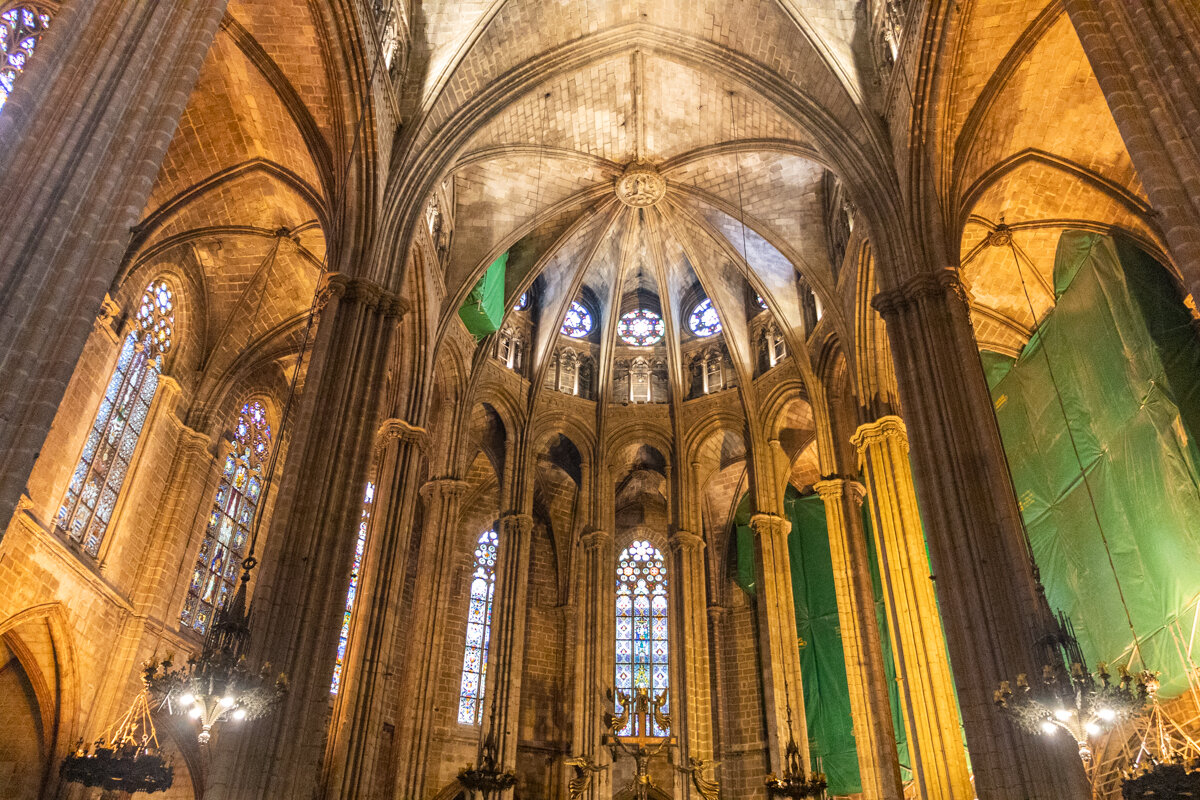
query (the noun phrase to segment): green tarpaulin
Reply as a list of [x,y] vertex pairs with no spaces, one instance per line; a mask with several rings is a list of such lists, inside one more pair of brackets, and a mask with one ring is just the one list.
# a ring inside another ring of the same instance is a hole
[[[853,794],[861,791],[846,669],[840,631],[824,504],[818,496],[801,497],[790,486],[785,504],[792,526],[789,536],[789,552],[800,652],[807,727],[812,754],[821,758],[831,796]],[[884,640],[884,658],[903,779],[909,779],[907,747],[883,603],[881,585],[868,518],[864,515],[876,601],[876,621]],[[735,519],[738,537],[738,582],[745,590],[754,592],[754,542],[749,526],[750,506],[748,495],[742,502]]]
[[[985,365],[1017,496],[1051,605],[1070,615],[1090,663],[1126,660],[1134,643],[1120,595],[1123,591],[1147,667],[1163,671],[1163,694],[1177,694],[1186,688],[1185,667],[1172,629],[1183,619],[1183,648],[1191,630],[1195,603],[1200,591],[1200,454],[1194,437],[1200,430],[1200,346],[1192,321],[1165,269],[1134,247],[1094,233],[1067,232],[1061,237],[1053,273],[1057,302],[1016,361],[985,353]],[[1089,499],[1089,488],[1098,509],[1099,525]]]
[[490,265],[484,275],[472,290],[460,308],[459,315],[468,329],[478,340],[499,330],[505,311],[504,297],[505,279],[505,269],[509,254],[505,252]]

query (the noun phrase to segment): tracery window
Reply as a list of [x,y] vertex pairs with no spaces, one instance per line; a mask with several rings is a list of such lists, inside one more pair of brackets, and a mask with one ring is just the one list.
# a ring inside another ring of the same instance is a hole
[[29,5],[21,5],[0,14],[0,109],[2,109],[15,84],[17,76],[21,73],[32,56],[36,46],[50,25],[51,16],[35,6]]
[[355,551],[339,640],[330,693],[335,695],[339,690],[348,640],[353,606],[355,602],[373,502],[375,487],[374,482],[368,482],[361,512]]
[[720,332],[722,328],[717,312],[709,298],[706,298],[694,307],[689,317],[689,328],[696,335],[702,337],[708,337]]
[[664,324],[662,318],[656,313],[648,309],[637,309],[623,315],[618,322],[618,334],[624,343],[633,346],[650,346],[660,341],[664,334]]
[[493,604],[498,541],[496,531],[490,528],[480,536],[475,552],[475,564],[471,583],[467,622],[466,639],[461,680],[458,719],[459,724],[475,725],[482,721]]
[[629,368],[629,383],[630,393],[629,400],[633,403],[648,403],[652,401],[651,380],[651,366],[648,360],[638,356],[631,361]]
[[761,295],[756,293],[756,304],[760,310],[768,310],[769,307],[766,301]]
[[592,332],[594,323],[590,312],[579,302],[573,301],[568,310],[561,331],[565,335],[572,338],[585,338]]
[[63,502],[56,517],[56,526],[71,539],[82,544],[87,553],[97,557],[135,450],[157,386],[165,355],[171,347],[174,327],[174,300],[172,291],[165,281],[153,281],[144,291],[136,318],[136,329],[126,338]]
[[[615,688],[632,698],[634,688],[645,687],[653,699],[669,688],[667,592],[667,579],[663,555],[649,541],[635,541],[620,554],[617,565],[616,608],[616,663]],[[633,717],[619,735],[632,734]],[[655,735],[665,736],[669,733],[653,723]]]
[[243,404],[230,440],[228,452],[181,616],[181,621],[201,633],[206,633],[217,612],[224,607],[235,590],[241,565],[257,512],[266,467],[272,444],[270,427],[262,401],[254,400]]

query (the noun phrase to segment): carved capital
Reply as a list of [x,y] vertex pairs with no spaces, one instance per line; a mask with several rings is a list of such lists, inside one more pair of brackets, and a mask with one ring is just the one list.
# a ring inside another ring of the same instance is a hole
[[751,515],[750,524],[752,532],[757,536],[781,536],[786,537],[790,531],[791,521],[781,515],[762,513]]
[[904,452],[908,452],[908,443],[907,430],[904,422],[900,417],[893,415],[888,415],[880,418],[874,422],[861,425],[850,438],[850,442],[857,450],[860,456],[865,454],[871,447],[886,442],[893,442],[900,446]]
[[872,307],[887,320],[927,299],[943,297],[956,302],[964,310],[969,308],[970,302],[969,294],[954,271],[949,269],[942,269],[934,272],[927,272],[913,276],[896,288],[878,293],[872,301]]
[[861,505],[866,493],[865,486],[856,479],[839,476],[829,476],[815,483],[814,488],[823,500],[839,500],[845,497],[852,499],[855,503]]
[[591,530],[581,536],[580,540],[585,550],[590,551],[600,550],[605,547],[611,546],[613,539],[609,532],[601,530]]
[[440,477],[428,480],[421,486],[419,491],[422,498],[426,503],[431,503],[441,498],[448,498],[461,497],[469,489],[469,484],[465,481],[451,477]]
[[691,551],[692,552],[702,552],[706,545],[704,539],[700,536],[692,532],[684,530],[677,530],[669,537],[669,546],[675,552]]
[[391,417],[383,422],[376,434],[375,449],[377,453],[383,451],[391,441],[400,440],[414,444],[423,451],[428,450],[428,433],[426,429],[411,424],[406,421]]
[[509,511],[502,514],[500,520],[500,526],[502,531],[508,536],[518,535],[521,536],[527,536],[532,532],[534,521],[531,515],[514,511]]
[[318,310],[322,310],[331,298],[337,298],[343,302],[353,302],[360,303],[389,317],[402,317],[409,309],[407,302],[395,294],[366,279],[352,277],[342,273],[327,273],[324,283],[319,289],[317,306]]

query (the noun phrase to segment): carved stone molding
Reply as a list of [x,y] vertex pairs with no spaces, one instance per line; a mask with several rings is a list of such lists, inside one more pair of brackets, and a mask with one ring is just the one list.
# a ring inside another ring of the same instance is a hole
[[323,309],[330,299],[335,297],[342,301],[350,301],[361,303],[374,310],[380,311],[384,316],[400,318],[409,310],[409,304],[397,294],[386,290],[371,281],[336,272],[326,274],[323,285],[318,289],[317,310]]
[[706,545],[704,539],[700,536],[692,532],[684,530],[677,530],[669,537],[669,545],[673,551],[678,552],[686,550],[697,552],[703,551]]
[[428,449],[429,439],[427,430],[397,418],[390,418],[383,422],[377,432],[376,437],[375,449],[378,453],[385,449],[389,442],[397,439],[414,444],[424,452]]
[[601,530],[592,530],[580,536],[580,541],[585,550],[596,550],[606,546],[610,546],[613,540],[612,536],[609,532]]
[[865,485],[855,479],[838,476],[829,476],[815,483],[814,488],[822,499],[836,499],[847,495],[857,504],[861,505],[866,495]]
[[620,177],[616,179],[614,190],[619,200],[625,205],[636,208],[642,208],[654,206],[666,195],[667,183],[654,166],[643,162],[631,162]]
[[970,307],[970,299],[967,290],[959,279],[955,271],[948,269],[914,275],[897,288],[878,293],[870,305],[888,321],[899,313],[926,299],[941,297],[954,298],[964,310]]
[[885,415],[874,422],[861,425],[850,438],[850,442],[856,449],[861,456],[872,446],[887,441],[895,441],[905,452],[909,450],[907,428],[901,417],[893,415]]
[[437,496],[449,496],[465,494],[469,488],[468,482],[457,478],[449,477],[441,477],[428,480],[420,487],[419,492],[423,500],[428,503]]

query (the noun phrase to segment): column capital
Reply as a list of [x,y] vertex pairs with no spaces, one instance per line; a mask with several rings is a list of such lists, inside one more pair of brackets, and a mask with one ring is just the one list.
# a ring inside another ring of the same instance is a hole
[[415,444],[423,451],[428,450],[428,433],[426,429],[397,418],[389,418],[382,423],[376,434],[375,450],[379,452],[386,448],[390,441],[399,440]]
[[711,623],[717,624],[724,621],[724,620],[728,615],[730,610],[727,606],[711,605],[707,607],[707,613]]
[[865,486],[856,479],[839,476],[829,476],[815,483],[814,488],[823,500],[838,499],[849,497],[857,504],[861,504],[866,494]]
[[673,551],[678,552],[686,550],[698,552],[703,551],[706,545],[704,539],[700,536],[692,532],[684,530],[677,530],[669,537],[669,546]]
[[318,309],[323,308],[330,298],[337,298],[343,301],[356,301],[381,312],[384,316],[401,318],[409,309],[409,304],[397,294],[387,290],[370,280],[350,276],[344,273],[334,272],[327,274],[318,293]]
[[887,441],[898,443],[907,453],[908,447],[908,441],[907,428],[902,418],[895,415],[885,415],[874,422],[861,425],[850,438],[851,443],[861,455],[873,445]]
[[933,272],[924,272],[910,277],[894,289],[879,292],[872,300],[871,305],[886,320],[924,299],[940,297],[953,298],[965,309],[970,305],[969,293],[953,269],[941,269]]
[[751,529],[757,536],[770,535],[781,535],[786,536],[791,530],[791,521],[782,515],[767,513],[755,513],[749,519]]
[[500,522],[501,529],[506,532],[514,530],[521,535],[527,535],[532,532],[534,521],[532,516],[528,514],[512,510],[501,513]]
[[470,486],[467,482],[457,478],[449,477],[438,477],[426,481],[419,489],[420,495],[427,503],[438,497],[445,496],[455,497],[464,494]]
[[606,531],[593,529],[581,535],[580,539],[581,543],[586,550],[597,550],[607,546],[611,546],[613,539],[612,535]]

